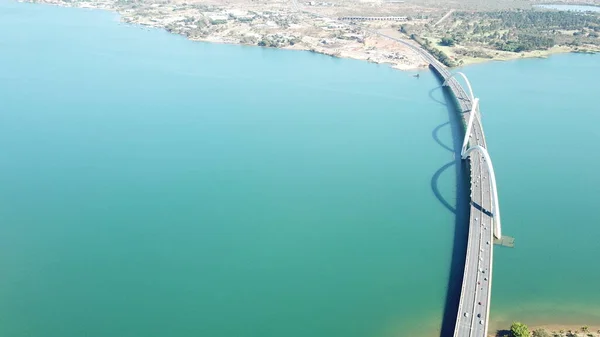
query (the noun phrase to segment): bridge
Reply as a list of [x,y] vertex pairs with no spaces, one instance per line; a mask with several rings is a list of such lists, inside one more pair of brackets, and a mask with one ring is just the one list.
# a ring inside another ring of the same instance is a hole
[[357,16],[347,16],[343,17],[339,17],[338,20],[349,21],[406,21],[409,19],[405,16],[389,16],[377,17]]
[[[428,63],[430,68],[452,94],[460,111],[466,126],[461,152],[461,158],[468,161],[470,168],[470,214],[467,246],[461,291],[453,337],[487,337],[491,299],[493,249],[494,241],[502,242],[500,211],[495,174],[490,156],[488,152],[479,109],[479,99],[475,97],[469,80],[463,73],[458,72],[454,74],[424,49],[412,41],[396,38],[366,27],[362,27],[365,31],[399,42],[420,55]],[[454,76],[458,75],[463,79],[469,92],[467,92]],[[356,21],[356,17],[347,17],[336,20],[341,23],[347,24],[346,20]],[[300,10],[296,0],[292,0],[293,5],[296,10]],[[303,11],[320,17],[324,16],[309,12]]]
[[[491,159],[488,152],[479,109],[479,100],[474,95],[468,78],[460,72],[452,74],[436,60],[429,60],[431,69],[444,84],[453,95],[466,125],[466,129],[461,151],[461,156],[463,160],[469,159],[470,169],[470,213],[467,250],[459,304],[453,337],[487,337],[491,296],[493,251],[494,239],[502,239],[500,212],[495,175]],[[455,77],[462,77],[468,89],[468,94]]]
[[[467,247],[461,291],[453,337],[487,337],[491,298],[493,250],[494,241],[502,242],[500,210],[494,169],[488,151],[479,109],[479,99],[475,97],[470,83],[467,77],[459,72],[453,74],[442,64],[430,54],[412,41],[391,37],[380,32],[363,27],[367,31],[398,42],[408,47],[419,54],[428,63],[430,68],[450,92],[455,99],[457,107],[464,120],[466,127],[461,152],[462,160],[468,160],[470,168],[470,214]],[[464,81],[468,90],[468,94],[455,77],[460,76]]]
[[[367,29],[373,33],[396,41],[408,47],[422,56],[436,76],[440,79],[455,99],[457,107],[464,120],[466,127],[461,152],[462,160],[468,160],[470,168],[470,215],[467,247],[461,291],[453,337],[486,337],[488,332],[489,316],[491,300],[493,249],[494,241],[502,242],[500,211],[495,174],[490,156],[487,150],[487,146],[479,109],[479,99],[475,97],[469,80],[463,73],[458,72],[453,74],[430,54],[419,46],[410,41],[395,38]],[[468,93],[457,80],[455,76],[460,76],[464,81],[468,89]]]
[[[461,291],[453,337],[487,337],[491,299],[493,249],[494,241],[502,242],[500,210],[495,175],[491,159],[488,152],[479,109],[479,99],[475,97],[470,83],[467,77],[459,72],[453,74],[442,64],[430,54],[414,42],[389,36],[375,30],[363,27],[367,31],[403,44],[420,55],[428,63],[430,68],[452,94],[466,126],[461,152],[462,160],[468,160],[470,168],[470,214],[467,247]],[[454,76],[459,76],[464,80],[469,92],[467,93]]]
[[[453,337],[487,337],[491,299],[493,248],[494,242],[502,242],[500,211],[495,174],[490,156],[487,150],[487,146],[479,109],[479,99],[475,97],[470,83],[467,77],[459,72],[453,74],[442,64],[430,54],[412,41],[391,37],[380,32],[363,27],[367,31],[398,42],[408,47],[419,54],[428,63],[430,68],[450,92],[455,99],[457,107],[464,120],[466,127],[461,152],[462,160],[468,160],[470,168],[470,214],[467,247],[461,291]],[[460,76],[464,81],[468,90],[468,94],[455,77]]]

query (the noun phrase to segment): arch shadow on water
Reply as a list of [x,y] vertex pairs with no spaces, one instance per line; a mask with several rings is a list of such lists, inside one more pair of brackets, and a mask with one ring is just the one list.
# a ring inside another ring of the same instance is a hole
[[[469,176],[468,163],[461,161],[461,150],[464,131],[462,116],[453,96],[442,86],[432,89],[429,93],[429,98],[447,107],[448,121],[435,127],[432,132],[432,138],[441,146],[454,154],[454,159],[440,167],[433,175],[431,179],[431,187],[434,194],[443,206],[455,215],[453,244],[450,269],[442,322],[440,332],[440,337],[449,337],[453,336],[457,315],[466,255],[469,220]],[[450,168],[453,168],[456,183],[455,206],[446,200],[440,192],[438,186],[440,176]],[[439,130],[447,126],[451,128],[452,146],[448,146],[441,141],[438,135]],[[433,94],[438,89],[442,90],[444,102],[436,98]]]
[[451,152],[453,152],[456,150],[443,143],[440,139],[438,134],[439,130],[446,126],[450,124],[450,121],[449,121],[447,122],[446,122],[437,126],[432,132],[432,136],[435,141],[442,147],[446,149]]
[[439,86],[432,89],[428,92],[428,97],[429,95],[430,99],[442,105],[447,106],[447,101],[440,100],[439,98],[435,97],[433,93],[438,90],[440,90],[443,92],[445,91],[443,87],[444,86]]

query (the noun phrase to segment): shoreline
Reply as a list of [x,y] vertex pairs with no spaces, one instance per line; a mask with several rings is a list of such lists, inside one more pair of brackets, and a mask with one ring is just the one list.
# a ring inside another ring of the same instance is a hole
[[[318,34],[306,35],[286,28],[263,31],[262,36],[263,40],[267,37],[277,40],[275,45],[261,44],[256,35],[261,35],[251,31],[254,26],[246,27],[238,26],[230,27],[228,35],[215,34],[206,36],[189,36],[185,30],[174,30],[163,22],[150,17],[141,18],[132,16],[129,10],[113,6],[98,5],[94,3],[67,3],[62,0],[16,0],[22,2],[44,4],[66,7],[107,10],[119,14],[122,23],[145,27],[162,29],[174,35],[180,35],[191,41],[200,42],[260,47],[274,49],[307,51],[337,58],[360,60],[371,63],[388,65],[394,69],[405,70],[421,70],[426,69],[428,65],[419,54],[401,44],[394,41],[369,32],[363,27],[358,26],[352,27],[346,24],[341,29],[339,22],[336,26],[337,30],[333,28],[324,28],[318,33],[339,35],[344,31],[351,30],[355,33],[357,29],[362,34],[345,34],[354,36],[339,38],[323,37]],[[294,15],[303,15],[315,21],[337,22],[337,19],[331,19],[318,16],[312,13],[300,11],[291,13]],[[243,37],[237,36],[231,33],[238,33]],[[252,39],[244,40],[249,35]],[[278,43],[283,39],[285,43]]]
[[[547,57],[555,54],[569,52],[573,51],[551,51],[542,56],[537,56],[533,55],[526,57],[519,56],[514,58],[506,59],[476,59],[482,62],[476,62],[466,63],[469,64],[482,63],[488,61],[505,61],[522,58],[534,58]],[[575,330],[580,328],[580,326],[570,325],[531,325],[532,330],[537,327],[560,327],[557,329],[563,329],[567,331],[570,329]],[[245,44],[234,43],[229,42],[225,41],[199,40],[192,39],[185,37],[189,40],[193,41],[214,43],[235,44],[243,45]],[[143,29],[147,27],[158,28],[162,28],[164,27],[135,23],[126,23],[132,25],[139,25],[139,27]],[[65,6],[68,7],[78,8],[97,9],[107,9],[97,7],[89,6]],[[297,48],[272,48],[275,49],[300,50],[311,51],[311,50]],[[108,9],[119,14],[122,22],[123,14],[115,9]],[[328,55],[333,57],[342,58],[352,58],[350,57],[344,57],[333,55]],[[248,46],[257,46],[255,45],[250,45],[246,44]],[[590,327],[590,331],[595,331]],[[316,51],[313,51],[312,52],[320,53]]]
[[465,58],[462,64],[456,67],[457,68],[477,64],[481,64],[491,62],[498,62],[511,61],[525,59],[545,59],[550,57],[554,55],[569,54],[600,54],[600,51],[577,51],[567,47],[557,46],[548,50],[542,51],[534,51],[523,53],[524,55],[519,54],[512,57],[501,56],[488,59],[478,58]]
[[[482,58],[464,57],[462,63],[449,69],[454,69],[476,64],[482,64],[492,62],[500,62],[517,60],[522,59],[536,59],[534,58],[544,59],[556,55],[572,53],[595,54],[600,54],[600,50],[587,50],[577,51],[570,47],[562,46],[557,45],[547,50],[536,50],[527,52],[519,53],[499,52],[501,55],[490,58]],[[379,62],[364,58],[350,55],[338,54],[331,52],[309,48],[303,46],[293,47],[282,47],[284,48],[259,46],[252,44],[240,43],[233,41],[227,41],[214,38],[190,38],[184,35],[166,31],[172,34],[185,36],[189,41],[211,43],[239,45],[253,47],[259,47],[273,49],[307,51],[336,58],[347,59],[352,59],[377,64],[389,65],[392,68],[403,71],[408,71],[423,70],[428,68],[428,64],[425,63],[411,66],[401,66],[392,62]],[[123,21],[123,14],[117,9],[108,9],[117,13],[121,16],[121,22],[160,29],[167,30],[159,24],[150,24],[139,22],[131,22]],[[83,8],[104,9],[90,6],[88,7],[68,6],[75,8]],[[408,40],[405,36],[397,32],[399,38]],[[394,43],[399,43],[384,37],[382,38]]]
[[[23,3],[43,4],[64,7],[111,11],[118,14],[121,23],[163,30],[171,34],[182,36],[191,41],[198,42],[263,47],[275,49],[306,51],[343,59],[351,59],[390,66],[392,68],[403,71],[419,71],[427,68],[428,64],[421,56],[400,43],[379,35],[368,33],[368,27],[357,25],[355,29],[362,30],[363,36],[356,38],[358,42],[351,41],[341,46],[334,45],[337,41],[330,42],[334,47],[321,44],[327,39],[311,36],[294,36],[295,42],[287,44],[263,45],[256,44],[256,36],[245,42],[236,37],[215,35],[201,36],[193,36],[187,35],[185,30],[176,31],[166,25],[165,21],[161,21],[150,16],[142,18],[137,17],[129,10],[111,4],[90,2],[66,2],[62,0],[16,0]],[[546,50],[540,50],[522,53],[498,52],[492,58],[483,58],[463,57],[461,62],[453,68],[458,68],[470,65],[491,62],[506,61],[530,58],[546,58],[555,54],[574,53],[599,53],[600,50],[585,50],[577,51],[570,47],[556,46]],[[391,37],[408,40],[406,36],[392,28],[380,30]],[[275,35],[279,38],[284,34],[295,35],[282,30],[275,29],[271,35]],[[234,27],[231,31],[241,31],[249,36],[253,33],[244,31],[248,27]],[[452,57],[456,55],[450,48],[437,47]]]
[[[600,325],[585,325],[563,324],[552,323],[546,324],[540,324],[528,325],[527,322],[521,322],[528,326],[530,332],[532,332],[539,329],[544,330],[550,334],[550,336],[556,336],[569,337],[569,333],[573,333],[572,337],[576,335],[580,337],[600,337]],[[510,330],[510,325],[509,325],[495,331],[493,332],[488,332],[488,337],[493,337],[504,336],[502,331],[506,331]],[[582,329],[584,326],[588,328],[586,333]]]
[[[374,39],[387,41],[388,44],[395,44],[407,53],[414,54],[416,59],[409,63],[395,62],[395,60],[402,59],[403,55],[398,54],[389,56],[389,60],[377,58],[369,57],[369,53],[361,53],[361,49],[369,49],[369,47],[364,48],[356,47],[352,50],[347,50],[337,51],[301,43],[278,47],[266,46],[262,46],[252,43],[245,43],[221,37],[214,36],[210,36],[202,38],[196,37],[191,37],[175,32],[170,31],[161,24],[134,20],[128,20],[124,14],[116,8],[107,8],[88,6],[83,7],[79,6],[66,6],[74,8],[85,8],[109,10],[119,14],[123,23],[164,30],[171,34],[183,36],[189,41],[198,42],[235,45],[273,49],[304,51],[342,59],[352,59],[376,64],[387,65],[394,69],[405,71],[417,71],[427,69],[428,65],[419,54],[414,52],[397,42],[384,37],[372,34],[368,36]],[[375,46],[382,41],[374,41]],[[41,3],[49,4],[46,1]]]
[[[540,320],[524,318],[523,320],[516,319],[513,321],[499,321],[492,318],[490,328],[486,337],[509,337],[501,333],[510,330],[512,322],[521,322],[528,326],[530,333],[537,329],[542,329],[547,331],[553,337],[571,337],[567,334],[570,330],[573,333],[578,333],[577,337],[600,337],[600,322],[589,322],[589,324],[584,320],[578,322],[567,319],[562,324],[560,319],[552,320],[551,318],[547,318]],[[437,317],[434,319],[429,319],[423,322],[423,326],[420,330],[419,336],[435,337],[440,337],[441,330],[440,327],[441,318]],[[588,332],[584,333],[581,329],[586,325],[588,328]],[[560,331],[563,331],[562,336],[560,335]]]

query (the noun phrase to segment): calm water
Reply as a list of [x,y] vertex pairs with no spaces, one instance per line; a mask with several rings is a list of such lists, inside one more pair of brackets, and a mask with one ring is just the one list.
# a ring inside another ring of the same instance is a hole
[[567,54],[554,56],[547,59],[533,59],[473,66],[465,69],[473,83],[475,92],[481,99],[486,135],[498,179],[504,234],[516,237],[517,249],[497,249],[495,253],[492,316],[500,322],[522,317],[532,322],[557,322],[600,325],[600,243],[600,215],[595,210],[600,199],[600,157],[596,148],[600,142],[600,114],[596,83],[600,73],[600,55]]
[[600,6],[580,5],[566,5],[550,4],[548,5],[534,5],[534,7],[557,10],[562,11],[570,11],[585,12],[589,11],[596,12],[600,12]]
[[[439,84],[426,70],[419,80],[408,74],[358,61],[345,61],[314,54],[196,43],[163,32],[121,25],[113,13],[4,2],[0,8],[0,187],[0,318],[0,336],[77,336],[213,336],[244,337],[319,336],[336,337],[395,336],[410,330],[435,331],[441,319],[450,269],[454,217],[435,197],[429,185],[435,172],[452,159],[452,153],[435,142],[431,131],[448,120],[447,109],[428,95]],[[453,204],[454,176],[451,171],[439,177],[439,188]],[[450,127],[442,127],[439,136],[451,145]],[[433,98],[442,99],[441,90],[434,90]]]
[[[307,53],[196,43],[160,31],[122,25],[113,13],[0,1],[0,269],[0,336],[75,336],[374,337],[432,335],[440,328],[451,270],[455,228],[456,178],[448,111],[435,78],[425,70],[419,80],[387,67]],[[594,85],[600,73],[600,56],[566,55],[548,59],[478,65],[466,69],[482,102],[488,140],[498,176],[505,232],[517,238],[517,248],[496,250],[493,309],[495,320],[564,318],[600,324],[599,215],[593,212],[600,190],[600,160],[593,150],[600,138]]]

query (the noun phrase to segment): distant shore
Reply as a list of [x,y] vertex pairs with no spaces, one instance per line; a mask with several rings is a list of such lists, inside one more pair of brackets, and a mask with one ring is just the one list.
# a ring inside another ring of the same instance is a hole
[[[290,11],[281,7],[271,8],[263,14],[253,7],[224,7],[218,9],[220,23],[215,23],[212,17],[194,7],[185,7],[185,4],[165,5],[152,4],[140,9],[133,9],[112,3],[99,1],[31,0],[31,1],[17,0],[21,2],[41,3],[69,7],[107,10],[117,12],[125,23],[164,29],[172,33],[185,36],[191,41],[268,47],[278,49],[309,51],[334,57],[360,60],[378,64],[388,64],[393,68],[406,71],[424,69],[428,64],[417,53],[398,42],[369,32],[361,25],[339,25],[335,20],[312,16],[308,13]],[[457,67],[492,61],[503,61],[526,58],[544,58],[554,54],[574,52],[588,52],[571,47],[557,46],[549,49],[518,53],[487,50],[485,54],[492,57],[480,58],[456,55],[457,48],[435,46],[456,60]],[[406,35],[393,28],[378,29],[389,36],[399,39],[407,39]],[[470,51],[476,49],[466,46],[458,49]],[[252,15],[252,23],[248,22],[247,15]],[[302,22],[301,26],[292,22]],[[588,50],[592,52],[600,52],[600,50]],[[216,7],[209,7],[213,12]],[[190,21],[190,17],[198,18]]]
[[278,3],[268,5],[255,3],[212,5],[201,4],[149,3],[135,7],[118,3],[111,3],[100,0],[85,1],[45,0],[18,0],[22,2],[40,3],[68,7],[109,10],[120,13],[122,22],[164,29],[171,33],[185,36],[192,41],[267,47],[276,49],[299,50],[309,51],[334,57],[361,60],[378,64],[387,64],[396,69],[405,70],[413,70],[425,68],[427,64],[419,54],[402,44],[371,33],[357,25],[352,25],[325,17],[317,16],[307,12],[293,10],[289,5],[284,6]]
[[[553,55],[560,54],[575,53],[596,54],[600,53],[600,49],[591,49],[563,46],[555,46],[546,50],[536,50],[518,53],[501,51],[487,50],[495,55],[490,58],[462,57],[461,63],[455,67],[465,66],[490,62],[507,61],[522,59],[541,58],[547,58]],[[403,63],[396,63],[392,61],[379,61],[366,56],[357,49],[340,52],[336,52],[323,48],[315,48],[301,44],[282,47],[274,49],[309,51],[337,58],[343,58],[359,60],[379,64],[389,64],[392,68],[404,71],[424,69],[429,65],[425,61],[421,62]],[[253,45],[231,41],[213,37],[207,38],[190,38],[191,41],[214,43],[237,44],[253,46]],[[405,35],[396,30],[383,30],[385,34],[396,38],[407,39]],[[384,37],[380,37],[389,44],[401,44]],[[154,25],[143,23],[132,22],[132,23],[151,26],[155,28],[163,28],[159,25]],[[438,46],[438,48],[446,51],[449,55],[453,55],[453,53],[442,47]],[[381,41],[375,43],[381,43]]]
[[[532,325],[528,326],[530,332],[532,332],[539,329],[544,330],[550,334],[550,336],[565,337],[577,336],[582,337],[600,337],[600,325],[588,325],[558,324],[554,323],[550,324]],[[500,337],[498,336],[506,337],[503,331],[507,331],[510,329],[510,325],[496,331],[488,331],[488,337]],[[583,331],[583,327],[587,328],[586,332]],[[526,322],[522,322],[526,324]]]
[[559,54],[574,53],[578,53],[595,54],[600,53],[600,51],[594,50],[587,50],[583,49],[579,50],[574,50],[573,48],[562,46],[556,46],[546,50],[541,50],[519,53],[505,53],[495,56],[491,58],[463,58],[463,63],[459,66],[464,66],[494,61],[508,61],[521,59],[542,58],[547,58],[553,55]]

